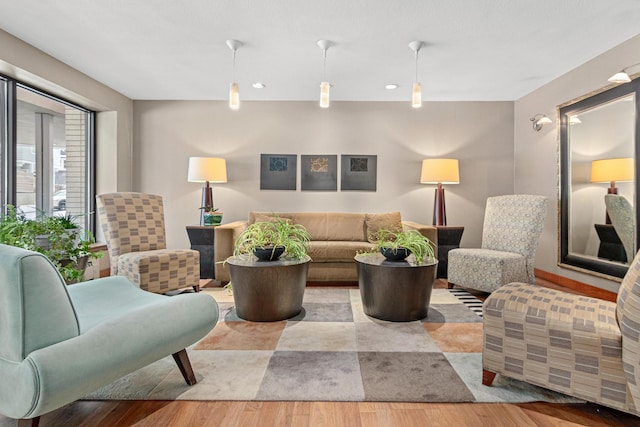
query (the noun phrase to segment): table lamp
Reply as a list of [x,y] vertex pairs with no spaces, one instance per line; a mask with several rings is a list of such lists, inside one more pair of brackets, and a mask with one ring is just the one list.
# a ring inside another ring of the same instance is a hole
[[200,224],[204,226],[204,212],[214,209],[212,188],[210,187],[210,183],[227,183],[226,161],[222,158],[206,157],[189,157],[188,178],[188,182],[204,182],[205,184],[202,189],[201,213],[200,218]]
[[438,184],[435,190],[433,220],[433,225],[438,226],[447,226],[445,201],[443,184],[459,184],[459,168],[457,159],[424,159],[422,165],[420,183],[425,184]]
[[[632,181],[634,178],[634,158],[611,158],[611,159],[592,160],[591,173],[591,183],[611,183],[606,194],[618,194],[618,189],[615,185],[616,181]],[[606,215],[606,224],[611,224],[611,221],[607,212]]]

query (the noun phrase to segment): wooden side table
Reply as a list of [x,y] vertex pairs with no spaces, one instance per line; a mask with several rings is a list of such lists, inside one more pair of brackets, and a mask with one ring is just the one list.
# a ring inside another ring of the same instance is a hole
[[240,318],[255,322],[267,322],[283,320],[293,317],[301,312],[309,265],[311,260],[307,255],[302,259],[296,259],[280,258],[275,261],[260,261],[253,256],[232,257],[226,259],[233,287],[233,295],[236,313]]
[[355,256],[358,272],[358,282],[363,306],[363,310],[366,315],[382,320],[403,322],[418,320],[427,317],[436,269],[435,262],[428,264],[416,264],[413,254],[403,261],[388,261],[380,254],[359,254]]
[[200,253],[200,279],[215,279],[214,266],[214,250],[215,226],[206,226],[194,225],[192,226],[185,226],[187,231],[191,245],[191,249],[196,250]]
[[448,258],[448,252],[452,249],[459,248],[460,242],[464,231],[464,227],[452,226],[437,226],[438,246],[438,259],[437,278],[447,278]]

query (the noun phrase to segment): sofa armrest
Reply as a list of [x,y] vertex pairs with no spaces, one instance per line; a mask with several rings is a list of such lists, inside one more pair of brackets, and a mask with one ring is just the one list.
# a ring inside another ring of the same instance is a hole
[[437,258],[438,252],[438,247],[437,228],[434,226],[421,224],[416,222],[410,221],[402,221],[403,229],[406,230],[415,230],[419,232],[430,240],[431,240],[434,246],[434,254]]
[[214,253],[215,280],[226,282],[230,281],[230,277],[228,269],[223,263],[227,258],[233,255],[234,242],[240,234],[240,233],[246,229],[248,222],[243,220],[244,221],[237,221],[215,227]]

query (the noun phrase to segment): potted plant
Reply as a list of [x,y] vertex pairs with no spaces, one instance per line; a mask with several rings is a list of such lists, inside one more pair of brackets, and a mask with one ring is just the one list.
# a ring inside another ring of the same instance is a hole
[[377,238],[375,244],[375,250],[383,254],[388,260],[393,261],[403,260],[408,256],[413,253],[416,263],[421,264],[435,260],[435,252],[433,243],[425,236],[416,230],[398,231],[393,231],[382,229],[377,231]]
[[203,225],[208,226],[220,225],[223,216],[222,212],[219,212],[218,208],[215,208],[207,206],[204,206],[200,208],[203,212]]
[[283,254],[294,259],[302,259],[307,254],[310,237],[304,226],[292,223],[288,220],[276,217],[271,221],[262,221],[256,222],[250,225],[239,235],[234,244],[233,256],[238,256],[248,254],[252,254],[263,260],[274,260]]
[[91,251],[91,245],[94,241],[93,235],[87,231],[82,231],[75,222],[76,217],[70,215],[62,216],[51,216],[41,212],[33,219],[28,218],[13,206],[8,205],[5,214],[0,220],[0,243],[19,247],[41,253],[48,257],[61,274],[67,284],[76,283],[82,279],[89,258],[100,258],[103,253]]

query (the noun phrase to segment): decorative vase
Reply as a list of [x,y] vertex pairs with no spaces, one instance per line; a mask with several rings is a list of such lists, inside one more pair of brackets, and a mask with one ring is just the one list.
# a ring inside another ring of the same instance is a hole
[[218,225],[220,224],[222,220],[223,214],[219,212],[217,212],[212,215],[213,223],[213,225]]
[[258,248],[254,249],[253,254],[261,261],[275,261],[283,254],[285,250],[285,246],[278,246],[274,247],[270,247]]
[[203,225],[208,226],[210,226],[219,225],[221,222],[223,214],[218,212],[204,212],[203,215]]
[[380,253],[389,261],[402,261],[406,259],[412,252],[406,248],[400,247],[402,248],[380,248]]

